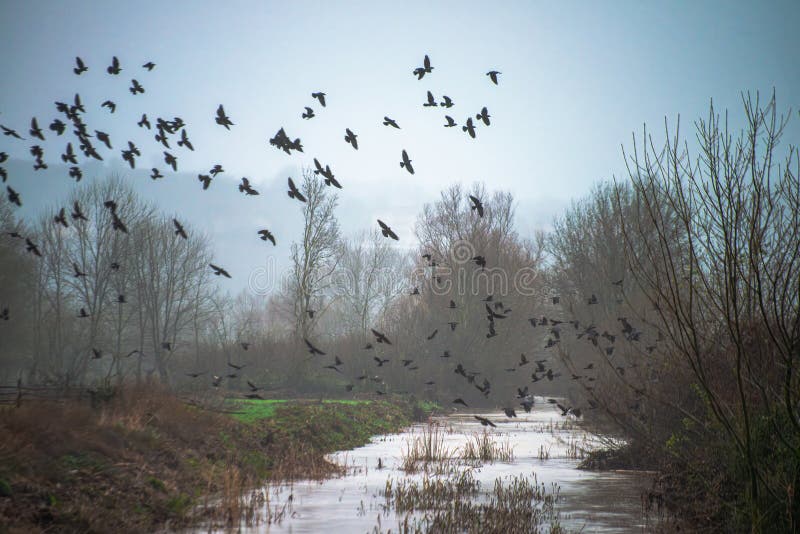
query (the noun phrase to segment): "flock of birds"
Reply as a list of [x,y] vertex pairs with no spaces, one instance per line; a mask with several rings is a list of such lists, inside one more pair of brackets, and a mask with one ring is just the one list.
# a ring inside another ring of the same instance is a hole
[[[59,115],[47,127],[55,136],[63,136],[70,128],[78,149],[87,159],[104,160],[101,151],[112,151],[114,146],[108,133],[90,128],[84,121],[85,106],[77,92],[71,103],[54,102]],[[184,121],[180,117],[151,119],[144,112],[136,126],[155,132],[154,139],[163,153],[165,167],[177,172],[179,159],[171,143],[184,150],[195,151]],[[617,336],[606,331],[599,333],[593,325],[583,326],[576,320],[569,320],[578,338],[584,338],[597,347],[601,341],[607,344],[603,349],[608,356],[612,355]],[[498,336],[495,322],[504,320],[511,311],[488,295],[483,301],[487,316],[487,338]],[[518,365],[505,371],[513,371],[532,363],[535,367],[531,377],[532,382],[557,379],[562,375],[545,366],[547,359],[531,361],[522,353]],[[545,349],[556,347],[562,339],[562,319],[529,318],[530,326],[550,328]],[[267,142],[287,154],[304,151],[301,139],[290,137],[283,127]],[[79,203],[75,202],[69,214],[63,207],[54,218],[54,223],[64,228],[89,222]],[[453,370],[488,398],[493,386],[487,378],[478,383],[480,372],[467,370],[460,363]],[[73,141],[68,141],[60,159],[69,166],[69,176],[77,182],[81,180],[82,173]],[[489,110],[485,106],[474,116],[467,116],[461,130],[474,139],[479,124],[490,126]],[[314,174],[321,177],[327,186],[342,188],[330,166],[314,158]],[[105,201],[114,231],[127,233],[128,229],[113,199]],[[142,152],[131,140],[120,148],[122,159],[134,170]],[[207,190],[218,175],[226,171],[218,162],[197,177],[203,190]],[[245,366],[228,361],[231,372],[211,375],[211,386],[219,388],[224,378],[237,378]],[[439,107],[448,110],[455,106],[453,99],[445,94],[439,102],[428,90],[427,99],[422,105],[427,108]],[[214,122],[229,132],[235,124],[221,103],[214,114]],[[38,143],[28,149],[35,160],[34,171],[48,168],[43,149]],[[434,68],[427,54],[420,65],[411,72],[420,80],[432,74]],[[37,257],[43,255],[32,238],[8,231],[10,236],[24,241],[26,250]],[[307,200],[290,176],[286,184],[289,198],[305,204]],[[526,385],[516,393],[522,407],[529,413],[534,403]],[[638,341],[641,334],[622,316],[622,334],[630,341]],[[238,191],[248,197],[260,194],[244,176],[237,185]],[[46,138],[35,116],[30,123],[29,136],[42,141]],[[484,217],[484,206],[480,198],[469,195],[470,207],[477,217]],[[402,148],[400,167],[413,175],[415,171],[409,154]],[[389,225],[379,219],[378,224],[382,236],[395,240],[400,238]],[[344,139],[355,151],[359,148],[358,135],[346,127]],[[128,89],[133,97],[145,93],[145,87],[136,79],[131,79]],[[124,70],[116,56],[106,70],[109,76],[118,76]],[[12,128],[0,124],[4,137],[21,141],[26,139]],[[13,205],[22,206],[20,194],[7,184],[8,199]],[[257,234],[261,240],[276,244],[276,238],[269,229],[259,229]],[[231,274],[223,267],[210,262],[209,267],[214,275],[231,278]],[[373,329],[374,344],[393,345],[385,334]],[[173,219],[174,234],[188,240],[186,229],[180,221]],[[8,153],[0,152],[0,178],[6,183],[9,174],[2,165],[8,158]],[[319,91],[310,94],[322,109],[327,106],[326,93]],[[73,71],[78,77],[90,69],[78,56]],[[307,339],[303,339],[312,357],[327,354]],[[323,367],[341,374],[343,361],[334,355],[334,362]],[[309,121],[318,115],[315,109],[307,105],[300,117]],[[580,408],[559,406],[563,415],[581,416]],[[261,388],[247,380],[250,391],[245,397],[257,399]],[[99,104],[111,114],[115,113],[118,104],[110,99]],[[396,129],[402,129],[396,120],[385,115],[382,125]],[[403,359],[402,364],[409,372],[419,369],[413,359]],[[494,85],[499,85],[499,71],[491,70],[485,74]],[[361,381],[370,380],[381,383],[384,379],[364,373],[354,379]],[[434,269],[443,262],[425,253],[423,257]],[[150,176],[153,180],[165,178],[161,168],[153,167]],[[486,257],[477,255],[471,259],[480,268],[486,268]],[[451,128],[458,125],[452,115],[445,115],[444,127]],[[74,277],[83,277],[87,274],[79,264],[73,264]],[[0,319],[9,320],[11,311],[6,307],[0,310]],[[92,348],[91,359],[103,358],[103,350]],[[152,61],[141,66],[145,74],[157,67]],[[594,376],[572,375],[573,380],[594,381]],[[507,405],[504,410],[508,417],[517,417],[514,408]],[[376,355],[374,360],[379,368],[390,362]],[[81,307],[76,317],[87,318],[92,314]],[[172,344],[164,340],[160,348],[172,352]],[[454,405],[468,406],[460,396],[452,401]],[[476,416],[483,425],[495,426],[490,420]],[[186,373],[191,378],[200,378],[205,372]],[[122,267],[114,261],[109,268],[115,272]],[[436,328],[426,339],[431,341],[439,333]],[[248,350],[249,342],[239,342],[242,350]],[[125,304],[125,295],[119,295],[116,302]],[[450,350],[444,350],[441,358],[450,358]],[[446,323],[455,332],[458,322]],[[414,287],[410,295],[420,295],[419,288]],[[348,383],[344,389],[352,391],[355,383]],[[593,294],[587,304],[598,304]],[[363,350],[373,350],[373,343],[368,343]],[[625,368],[617,366],[617,372],[624,374]],[[454,309],[457,305],[451,300],[448,308]],[[552,298],[553,304],[559,304],[558,296]],[[425,386],[433,386],[436,382],[428,380]],[[376,394],[383,395],[384,391],[376,389]],[[591,364],[583,370],[593,370]],[[138,353],[135,349],[126,356]],[[314,310],[307,311],[313,317]]]

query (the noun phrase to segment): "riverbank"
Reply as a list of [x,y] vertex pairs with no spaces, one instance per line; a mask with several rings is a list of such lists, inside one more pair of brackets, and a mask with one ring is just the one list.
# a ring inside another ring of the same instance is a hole
[[[327,453],[364,445],[373,435],[397,431],[429,413],[434,406],[401,399],[341,401],[246,400],[225,404],[225,414],[194,407],[167,393],[144,390],[124,390],[102,405],[93,407],[85,401],[33,402],[0,411],[0,532],[41,532],[47,530],[65,532],[138,532],[186,526],[198,520],[224,524],[240,518],[240,495],[264,481],[280,481],[301,478],[325,478],[340,469],[325,459]],[[210,495],[219,497],[213,504],[206,501]]]

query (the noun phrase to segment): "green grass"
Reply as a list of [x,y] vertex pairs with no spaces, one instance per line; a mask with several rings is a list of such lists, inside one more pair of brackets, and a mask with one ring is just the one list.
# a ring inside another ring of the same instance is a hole
[[[259,420],[273,418],[278,407],[288,402],[292,402],[285,399],[236,399],[230,401],[233,409],[240,413],[232,414],[233,418],[241,422],[249,424]],[[368,400],[329,399],[321,401],[324,404],[331,404],[351,406],[364,405],[370,404],[374,401]]]
[[234,406],[240,413],[231,414],[233,418],[241,422],[248,423],[252,423],[256,421],[274,416],[276,409],[279,405],[288,402],[282,399],[267,399],[263,400],[255,399],[238,399],[231,402]]

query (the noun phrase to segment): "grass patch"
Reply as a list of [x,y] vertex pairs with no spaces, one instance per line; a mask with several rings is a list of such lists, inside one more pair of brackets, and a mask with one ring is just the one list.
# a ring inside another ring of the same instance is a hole
[[30,532],[45,530],[64,532],[143,532],[190,528],[198,523],[227,529],[255,519],[258,501],[245,496],[264,482],[328,476],[340,469],[326,460],[325,454],[366,444],[374,435],[395,432],[410,424],[413,411],[419,405],[399,398],[377,401],[348,401],[238,400],[227,403],[241,413],[225,414],[188,405],[164,390],[124,388],[108,400],[94,405],[76,398],[59,402],[27,402],[18,409],[0,409],[0,481],[0,523],[11,531]]

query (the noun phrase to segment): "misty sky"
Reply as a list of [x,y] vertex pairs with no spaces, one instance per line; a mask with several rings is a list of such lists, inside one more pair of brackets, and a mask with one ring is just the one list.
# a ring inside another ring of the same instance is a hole
[[[33,115],[44,129],[57,114],[52,102],[82,94],[89,128],[110,132],[115,151],[104,151],[104,167],[92,166],[92,176],[116,170],[130,176],[139,191],[213,237],[215,253],[239,275],[233,287],[242,287],[249,271],[272,255],[280,266],[287,263],[289,243],[299,236],[300,206],[285,195],[286,177],[296,177],[315,157],[331,166],[341,184],[339,216],[346,234],[375,227],[378,216],[396,229],[402,246],[413,247],[413,223],[420,209],[450,183],[485,181],[490,189],[510,190],[517,198],[518,228],[523,235],[546,226],[572,199],[585,195],[596,181],[625,174],[620,148],[646,123],[658,134],[680,114],[684,131],[692,137],[691,122],[707,112],[709,100],[739,116],[741,91],[777,92],[779,110],[793,109],[796,116],[787,137],[798,140],[800,97],[800,2],[506,2],[499,6],[485,2],[177,2],[61,2],[0,0],[0,122],[29,138],[23,142],[0,136],[0,150],[26,162],[7,162],[9,184],[22,192],[25,217],[66,193],[73,184],[57,160],[67,140],[46,130],[47,142],[30,141],[27,131]],[[143,111],[152,119],[182,117],[196,149],[194,153],[173,146],[180,173],[168,172],[152,132],[135,126]],[[487,105],[493,125],[479,128],[474,141],[458,128],[443,128],[445,112],[461,123]],[[288,156],[266,143],[280,127],[304,141],[305,153]],[[137,174],[126,170],[118,152],[126,140],[133,140],[143,152]],[[33,173],[28,147],[40,143],[51,166],[49,173]],[[447,111],[422,107],[427,91],[452,97],[455,107]],[[195,177],[220,162],[227,170],[203,193]],[[259,198],[244,198],[234,190],[243,175],[263,191]],[[261,227],[273,228],[281,246],[269,250],[254,234]],[[217,105],[222,103],[235,124],[230,133],[213,122]],[[434,72],[419,82],[411,73],[429,53]],[[417,174],[411,176],[398,166],[402,148],[412,157]],[[121,60],[122,74],[113,77],[104,72],[114,54]],[[79,77],[72,73],[76,54],[85,60],[90,70]],[[158,183],[145,178],[151,166],[158,166],[167,177]],[[356,152],[343,139],[346,126],[359,135]],[[133,96],[127,90],[133,77],[145,87],[146,94]],[[313,90],[328,93],[324,109],[309,95]],[[398,120],[401,131],[381,125],[384,114]],[[318,116],[308,122],[300,118],[305,106],[313,107]],[[119,104],[113,116],[99,104],[108,98]],[[484,74],[492,68],[502,72],[497,87]],[[151,73],[140,66],[148,60],[158,64]]]

